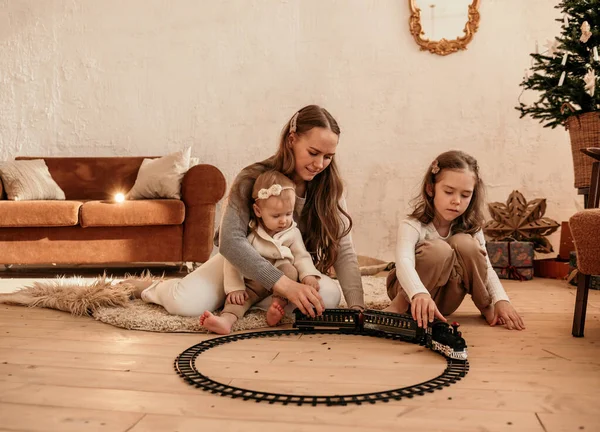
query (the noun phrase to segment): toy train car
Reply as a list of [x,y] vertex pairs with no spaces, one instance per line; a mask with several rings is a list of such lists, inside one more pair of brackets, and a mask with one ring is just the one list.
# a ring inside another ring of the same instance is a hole
[[322,315],[313,317],[304,314],[298,309],[294,310],[295,317],[294,322],[294,327],[303,330],[312,330],[316,327],[326,327],[356,331],[357,329],[362,328],[362,324],[360,321],[362,318],[358,311],[353,309],[335,309],[325,309]]
[[318,328],[333,328],[342,331],[349,331],[355,333],[384,333],[398,335],[412,342],[421,344],[450,358],[458,360],[467,360],[467,347],[464,339],[458,330],[459,324],[455,322],[451,325],[436,319],[425,328],[418,327],[417,322],[408,314],[399,314],[367,309],[363,311],[348,309],[326,309],[321,316],[311,317],[304,314],[296,308],[295,313],[294,327],[302,331],[309,331]]

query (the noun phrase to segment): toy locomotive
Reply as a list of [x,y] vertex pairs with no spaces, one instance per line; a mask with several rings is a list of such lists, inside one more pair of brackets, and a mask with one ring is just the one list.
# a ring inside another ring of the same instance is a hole
[[367,309],[363,311],[351,309],[326,309],[321,316],[311,317],[295,309],[294,327],[302,331],[310,331],[317,327],[326,327],[354,333],[370,333],[399,335],[405,340],[419,344],[438,352],[449,358],[457,360],[467,360],[467,348],[466,343],[460,331],[458,331],[459,324],[455,322],[451,325],[436,319],[425,328],[418,327],[417,322],[408,314],[399,314]]

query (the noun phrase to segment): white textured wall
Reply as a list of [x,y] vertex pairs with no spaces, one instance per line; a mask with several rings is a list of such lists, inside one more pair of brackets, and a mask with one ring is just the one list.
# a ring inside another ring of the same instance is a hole
[[313,102],[326,106],[337,118],[343,131],[338,155],[348,190],[348,201],[355,223],[355,241],[358,253],[392,259],[397,220],[405,214],[408,200],[415,194],[425,167],[439,152],[458,147],[478,157],[491,201],[503,201],[514,188],[531,198],[548,197],[547,215],[559,221],[568,219],[582,200],[575,194],[568,136],[564,129],[548,130],[529,119],[520,119],[514,109],[520,92],[519,84],[536,39],[542,43],[557,34],[555,3],[547,0],[483,0],[481,27],[467,51],[441,58],[419,50],[408,31],[408,1],[390,0],[171,0],[0,0],[0,160],[11,159],[17,155],[96,156],[166,154],[193,143],[193,155],[220,168],[230,182],[240,167],[273,154],[281,126],[300,107]]

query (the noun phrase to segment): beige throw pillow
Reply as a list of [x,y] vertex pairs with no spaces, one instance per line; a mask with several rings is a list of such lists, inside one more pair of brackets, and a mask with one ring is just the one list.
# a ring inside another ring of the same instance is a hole
[[64,192],[52,178],[44,159],[37,159],[35,160],[22,160],[7,162],[0,162],[0,175],[8,200],[22,201],[25,200],[65,200],[65,196]]
[[131,200],[140,199],[180,199],[181,181],[184,175],[189,170],[190,162],[191,146],[183,150],[157,159],[144,159],[139,170],[136,181],[133,187],[128,193],[126,198]]

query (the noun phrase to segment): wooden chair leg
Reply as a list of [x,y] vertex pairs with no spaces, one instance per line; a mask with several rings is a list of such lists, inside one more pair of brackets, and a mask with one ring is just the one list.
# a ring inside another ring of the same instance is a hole
[[600,162],[594,162],[592,166],[592,172],[589,193],[588,197],[587,208],[600,208]]
[[572,335],[575,337],[584,337],[584,329],[586,314],[588,295],[589,285],[591,281],[591,276],[579,272],[578,277],[577,293],[576,297],[574,317],[573,322]]

